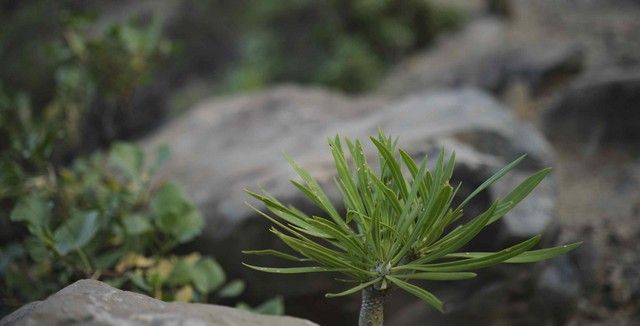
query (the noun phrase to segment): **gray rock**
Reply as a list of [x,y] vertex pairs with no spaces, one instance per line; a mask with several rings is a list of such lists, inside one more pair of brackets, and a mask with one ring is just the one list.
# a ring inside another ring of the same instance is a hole
[[[231,274],[251,280],[248,290],[249,295],[266,296],[283,293],[289,311],[309,318],[313,316],[304,300],[317,301],[324,292],[337,289],[329,276],[311,275],[280,277],[251,271],[241,266],[240,262],[248,259],[255,264],[275,265],[273,260],[262,257],[246,257],[240,254],[241,250],[282,246],[267,230],[267,223],[242,204],[248,199],[242,188],[257,189],[261,186],[285,202],[292,203],[311,213],[320,213],[305,200],[287,180],[295,176],[281,155],[286,152],[304,167],[325,186],[335,203],[341,202],[332,180],[335,174],[326,139],[338,134],[365,140],[380,128],[388,134],[400,137],[400,146],[416,157],[429,153],[432,158],[442,146],[457,153],[456,180],[463,182],[462,195],[471,191],[494,172],[523,153],[530,155],[515,174],[505,177],[503,184],[512,185],[526,173],[551,165],[551,154],[548,144],[534,128],[516,121],[510,111],[480,90],[466,89],[415,94],[399,101],[373,97],[350,98],[320,90],[291,87],[282,87],[259,93],[204,103],[144,142],[147,149],[166,142],[174,153],[163,173],[183,183],[208,220],[203,234],[196,242],[195,249],[214,254]],[[551,219],[553,203],[552,183],[543,184],[523,209],[507,216],[502,224],[497,223],[473,244],[477,249],[495,249],[507,241],[543,232]],[[345,322],[344,316],[356,316],[357,306],[329,300],[322,303],[334,307],[333,314],[320,316],[326,324]],[[469,213],[478,212],[505,189],[496,187],[478,198],[470,208]],[[367,143],[366,154],[374,160],[373,146]]]
[[386,94],[399,95],[435,88],[445,88],[453,86],[474,86],[499,94],[515,82],[527,84],[533,94],[542,92],[548,84],[580,71],[583,61],[583,53],[576,43],[562,39],[531,40],[520,35],[514,35],[510,30],[511,26],[505,22],[496,19],[484,18],[473,21],[457,34],[444,38],[433,47],[415,55],[394,69],[382,84],[379,91]]
[[217,325],[286,325],[290,326],[299,325],[311,326],[316,324],[306,320],[283,316],[281,317],[260,315],[237,309],[215,305],[180,303],[169,303],[158,300],[136,293],[118,290],[104,283],[93,280],[80,280],[54,294],[43,301],[34,302],[26,305],[1,320],[0,325],[88,325],[112,325],[116,326],[127,325],[161,325],[165,326],[176,325],[192,326]]
[[540,273],[536,285],[536,292],[533,299],[533,303],[538,313],[547,315],[549,319],[553,319],[556,323],[560,324],[564,323],[570,314],[575,310],[575,306],[582,293],[582,288],[581,279],[574,262],[571,261],[569,256],[563,256],[557,258],[546,264]]
[[604,144],[626,144],[634,147],[640,144],[640,83],[640,69],[623,70],[613,69],[593,73],[583,76],[572,85],[571,89],[559,97],[545,113],[543,125],[546,133],[551,137],[561,140],[579,141],[591,148]]
[[639,65],[640,61],[640,9],[636,0],[583,0],[567,1],[545,0],[532,1],[528,0],[509,0],[514,8],[513,29],[517,34],[518,38],[540,39],[559,38],[569,39],[578,44],[584,53],[584,64],[586,70],[601,69],[605,67]]

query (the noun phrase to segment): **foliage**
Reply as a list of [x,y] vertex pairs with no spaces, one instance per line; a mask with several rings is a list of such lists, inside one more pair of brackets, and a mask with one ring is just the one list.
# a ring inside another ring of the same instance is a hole
[[326,1],[289,0],[276,2],[262,1],[248,1],[243,26],[246,26],[241,43],[241,62],[230,78],[230,87],[243,89],[260,87],[274,82],[291,81],[306,83],[319,83],[350,92],[362,91],[372,87],[388,65],[411,52],[428,44],[442,30],[454,28],[464,19],[461,13],[451,8],[433,4],[426,0],[406,0],[394,1],[378,0]]
[[453,187],[449,182],[454,170],[455,153],[448,157],[441,151],[434,168],[429,170],[427,156],[417,163],[406,151],[396,149],[397,142],[381,133],[379,137],[370,139],[378,150],[379,174],[369,165],[360,142],[345,140],[351,155],[352,165],[348,163],[340,140],[337,136],[329,142],[338,174],[336,182],[343,196],[346,214],[341,215],[309,173],[290,160],[291,164],[302,180],[291,181],[304,195],[325,213],[327,217],[309,216],[291,206],[287,206],[268,194],[248,193],[265,205],[272,215],[258,211],[273,224],[271,232],[302,257],[272,250],[245,251],[246,254],[269,255],[303,263],[301,267],[261,267],[244,264],[259,271],[283,274],[323,272],[341,273],[357,285],[340,293],[328,293],[327,297],[345,296],[367,288],[383,291],[393,286],[408,291],[442,312],[444,304],[430,292],[408,282],[419,280],[439,281],[468,279],[477,276],[473,271],[501,263],[531,263],[561,255],[577,247],[579,243],[544,249],[531,250],[540,239],[540,235],[497,252],[463,252],[459,251],[487,226],[499,220],[528,195],[551,170],[546,168],[527,178],[502,199],[497,199],[487,210],[463,223],[464,208],[475,196],[502,177],[525,158],[521,157],[500,170],[481,185],[459,205],[451,206],[459,186]]
[[[28,186],[10,214],[11,221],[25,224],[29,234],[21,241],[14,242],[4,247],[0,269],[2,276],[2,297],[9,303],[18,303],[41,298],[78,279],[85,278],[100,279],[116,287],[149,294],[161,300],[208,302],[237,297],[246,288],[243,280],[228,281],[222,268],[212,257],[203,257],[195,252],[182,257],[170,253],[176,246],[189,241],[199,234],[204,224],[203,218],[180,186],[172,182],[165,182],[154,186],[151,181],[153,174],[167,157],[166,148],[159,148],[154,164],[146,163],[141,148],[127,143],[115,143],[106,156],[98,152],[88,159],[76,159],[71,167],[61,169],[46,176],[37,176],[23,181]],[[282,313],[282,302],[275,299],[256,309],[265,313]]]
[[15,5],[0,15],[7,21],[0,29],[0,58],[4,60],[0,68],[0,87],[8,98],[28,97],[20,93],[26,90],[31,102],[31,125],[36,128],[46,120],[65,123],[56,137],[65,140],[65,150],[58,148],[54,159],[68,159],[79,152],[88,152],[123,137],[129,137],[136,132],[145,119],[133,119],[146,111],[134,106],[142,85],[146,84],[157,67],[173,52],[174,45],[161,35],[161,25],[156,21],[144,25],[134,20],[123,23],[104,26],[95,23],[97,17],[84,9],[86,5],[69,1],[51,2],[34,0]]
[[[87,22],[80,18],[70,21],[63,38],[51,46],[55,63],[55,90],[53,98],[41,106],[31,104],[29,94],[0,87],[0,221],[2,228],[0,255],[0,294],[4,303],[2,309],[12,309],[29,301],[41,299],[80,278],[99,279],[120,288],[146,293],[163,300],[214,302],[237,297],[244,291],[245,283],[241,280],[228,280],[221,266],[212,258],[193,253],[181,256],[172,253],[176,247],[191,240],[199,234],[204,224],[203,218],[180,185],[169,181],[157,181],[154,175],[169,155],[167,148],[159,148],[152,163],[138,146],[122,142],[114,142],[106,153],[95,153],[88,157],[76,156],[78,143],[84,140],[81,131],[96,110],[99,124],[108,126],[114,123],[119,111],[131,109],[127,104],[135,90],[144,80],[150,78],[153,65],[166,50],[157,25],[139,29],[134,24],[115,25],[96,37],[87,37],[82,31]],[[257,308],[264,313],[281,313],[283,300],[277,298]]]

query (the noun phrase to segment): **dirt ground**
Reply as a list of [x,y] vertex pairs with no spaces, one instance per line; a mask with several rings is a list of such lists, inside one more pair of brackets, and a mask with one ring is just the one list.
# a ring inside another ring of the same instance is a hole
[[553,142],[556,153],[556,175],[558,182],[558,219],[561,231],[560,239],[581,239],[585,241],[580,254],[586,258],[581,260],[585,266],[578,266],[587,274],[582,298],[574,315],[569,321],[568,325],[636,325],[640,324],[640,243],[638,239],[640,235],[640,160],[634,159],[633,150],[627,146],[601,144],[596,147],[569,141],[559,142]]

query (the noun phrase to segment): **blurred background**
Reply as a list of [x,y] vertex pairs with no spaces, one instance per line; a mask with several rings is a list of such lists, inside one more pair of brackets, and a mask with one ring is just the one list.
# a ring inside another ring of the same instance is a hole
[[239,263],[278,264],[266,258],[242,256],[241,250],[279,247],[263,220],[243,204],[247,199],[242,190],[263,188],[309,212],[318,213],[286,180],[294,176],[281,154],[286,152],[326,185],[333,201],[340,205],[326,139],[337,134],[364,139],[379,129],[399,138],[399,146],[416,156],[432,153],[443,147],[457,152],[456,178],[463,183],[461,197],[520,154],[529,154],[523,165],[477,200],[469,213],[479,211],[537,169],[550,166],[555,170],[521,206],[469,245],[468,250],[494,250],[541,232],[546,245],[582,240],[586,243],[570,255],[527,267],[509,266],[482,271],[478,279],[450,284],[423,284],[450,304],[443,315],[410,297],[394,292],[386,304],[388,325],[446,324],[527,325],[640,324],[640,119],[640,2],[633,0],[325,0],[236,0],[136,0],[92,1],[0,0],[0,315],[5,315],[29,302],[43,299],[77,280],[91,278],[167,301],[207,302],[239,307],[266,314],[285,314],[308,319],[322,325],[355,325],[360,297],[325,299],[323,294],[342,288],[330,275],[280,276],[249,271]]

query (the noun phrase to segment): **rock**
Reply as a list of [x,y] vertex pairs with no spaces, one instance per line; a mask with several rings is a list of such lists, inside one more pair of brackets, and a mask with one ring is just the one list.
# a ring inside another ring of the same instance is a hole
[[572,85],[571,89],[560,96],[545,113],[543,124],[545,131],[549,136],[559,140],[579,141],[593,148],[605,144],[627,145],[635,148],[640,142],[640,81],[640,69],[624,70],[614,69],[595,73],[583,76]]
[[546,315],[546,319],[553,320],[555,324],[564,324],[569,316],[575,311],[575,306],[582,294],[582,286],[581,279],[575,265],[568,256],[563,256],[557,258],[546,264],[542,270],[536,283],[535,294],[532,301],[539,318],[545,318],[541,315]]
[[83,325],[184,325],[195,326],[204,325],[285,325],[289,326],[302,325],[312,326],[316,324],[306,320],[284,316],[272,316],[260,315],[246,311],[228,307],[207,304],[169,303],[154,299],[147,296],[131,292],[118,290],[104,283],[93,280],[80,280],[68,286],[44,300],[28,304],[0,320],[0,325],[60,325],[64,324]]
[[[357,316],[357,298],[346,304],[337,300],[323,300],[321,293],[336,289],[332,277],[314,274],[282,277],[251,271],[241,266],[239,262],[247,260],[257,264],[274,265],[274,261],[263,257],[247,257],[240,254],[241,250],[283,246],[267,231],[267,223],[242,204],[248,199],[242,188],[257,189],[261,186],[285,202],[294,204],[311,213],[319,213],[287,181],[295,175],[282,156],[285,151],[303,166],[327,188],[329,196],[338,204],[339,198],[333,183],[334,169],[326,139],[338,134],[365,140],[380,128],[389,134],[400,138],[400,145],[413,155],[436,154],[441,146],[457,152],[455,179],[463,182],[462,195],[471,191],[494,172],[523,153],[528,153],[529,157],[515,173],[506,177],[503,182],[511,185],[524,174],[551,165],[551,154],[547,144],[538,132],[530,126],[517,122],[509,111],[483,92],[472,89],[419,93],[399,101],[373,97],[349,98],[322,90],[291,87],[280,87],[268,91],[203,103],[144,142],[145,147],[152,148],[163,143],[169,144],[173,155],[163,173],[183,183],[207,218],[207,226],[193,248],[215,255],[230,274],[251,280],[248,290],[249,295],[264,296],[283,293],[289,312],[327,324],[348,322],[348,316]],[[520,211],[527,216],[508,215],[503,224],[498,223],[474,243],[475,248],[493,249],[507,241],[543,232],[550,222],[553,203],[552,185],[543,185],[529,200],[542,203],[543,210],[537,212],[532,209]],[[479,197],[469,211],[477,212],[504,189],[496,187]],[[319,299],[332,314],[318,314],[317,303]],[[367,143],[367,153],[373,161],[373,146]],[[530,216],[536,223],[516,223]],[[315,312],[308,307],[313,304]]]
[[381,83],[380,92],[387,94],[400,95],[432,88],[444,88],[454,86],[474,86],[499,94],[516,82],[525,83],[533,94],[541,93],[548,84],[575,74],[581,69],[583,60],[581,48],[576,44],[565,39],[548,38],[543,41],[521,37],[510,32],[511,24],[492,18],[482,18],[472,22],[455,35],[443,39],[431,48],[414,56],[393,70],[385,81]]
[[513,22],[513,30],[521,37],[542,39],[557,38],[569,39],[576,43],[584,52],[584,62],[585,70],[600,70],[606,67],[639,65],[640,61],[640,9],[636,0],[584,0],[566,1],[544,0],[535,1],[523,0],[509,0],[512,5],[514,15]]

